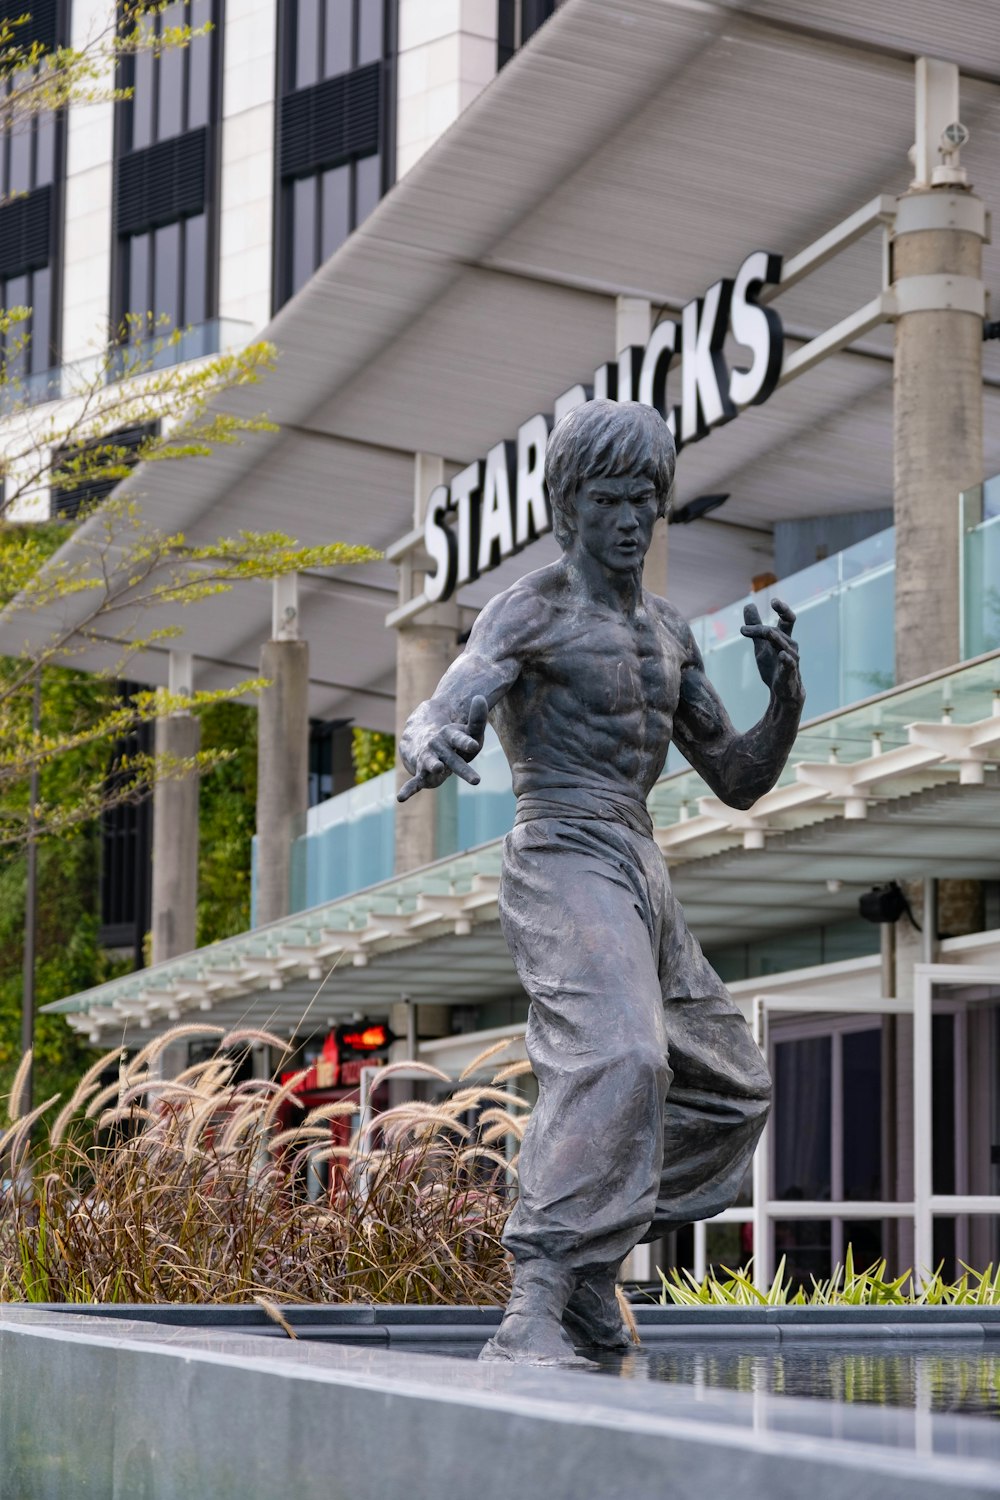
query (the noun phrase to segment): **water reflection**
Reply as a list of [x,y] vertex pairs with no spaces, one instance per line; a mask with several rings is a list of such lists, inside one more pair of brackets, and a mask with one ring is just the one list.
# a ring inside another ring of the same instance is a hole
[[745,1346],[684,1344],[653,1346],[601,1361],[602,1371],[633,1380],[660,1381],[701,1389],[721,1389],[823,1399],[844,1403],[895,1407],[1000,1418],[1000,1351],[975,1342],[933,1340],[900,1348],[884,1344],[859,1351],[856,1344],[793,1343],[749,1349]]
[[[722,1390],[812,1398],[841,1403],[979,1416],[1000,1420],[1000,1346],[965,1340],[907,1340],[905,1347],[886,1341],[866,1340],[863,1351],[856,1342],[806,1341],[755,1345],[744,1339],[731,1342],[657,1341],[621,1355],[601,1355],[598,1376],[610,1375],[632,1381],[670,1383],[697,1391]],[[479,1347],[473,1343],[447,1347],[436,1345],[432,1352],[475,1358]]]

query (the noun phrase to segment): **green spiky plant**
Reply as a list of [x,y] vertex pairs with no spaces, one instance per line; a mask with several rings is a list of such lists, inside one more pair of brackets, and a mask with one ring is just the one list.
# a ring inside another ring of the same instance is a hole
[[991,1305],[1000,1305],[1000,1265],[994,1273],[992,1264],[981,1273],[963,1265],[963,1275],[956,1283],[944,1280],[939,1266],[933,1276],[917,1283],[910,1268],[897,1278],[889,1278],[884,1258],[866,1269],[856,1269],[852,1249],[848,1244],[843,1267],[838,1265],[829,1279],[813,1279],[808,1291],[786,1276],[786,1260],[782,1256],[770,1286],[762,1290],[753,1283],[751,1263],[739,1270],[720,1267],[721,1275],[713,1271],[699,1281],[690,1271],[676,1269],[660,1274],[662,1285],[660,1300],[662,1305],[705,1306],[713,1305],[816,1306]]

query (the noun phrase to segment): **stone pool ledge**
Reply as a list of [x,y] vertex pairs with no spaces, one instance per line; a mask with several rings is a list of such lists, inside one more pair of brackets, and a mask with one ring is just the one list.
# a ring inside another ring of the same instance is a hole
[[[707,1306],[695,1308],[640,1303],[632,1306],[644,1345],[682,1338],[686,1341],[747,1338],[755,1343],[821,1339],[844,1340],[964,1339],[1000,1342],[1000,1306],[826,1307]],[[500,1307],[384,1305],[282,1305],[281,1312],[302,1340],[390,1347],[420,1343],[483,1343],[500,1323]],[[36,1308],[47,1313],[153,1322],[182,1328],[240,1332],[285,1340],[286,1334],[259,1305],[113,1304],[45,1304]]]
[[728,1499],[825,1500],[961,1500],[1000,1495],[1000,1425],[981,1420],[724,1391],[703,1391],[588,1373],[516,1369],[378,1347],[274,1339],[216,1326],[179,1326],[118,1317],[0,1306],[0,1495],[9,1500],[266,1500],[286,1495],[305,1500],[573,1500],[625,1496],[632,1500]]

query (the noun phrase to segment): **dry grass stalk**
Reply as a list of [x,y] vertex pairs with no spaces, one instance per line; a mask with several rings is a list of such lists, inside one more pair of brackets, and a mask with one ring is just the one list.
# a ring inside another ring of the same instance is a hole
[[460,1074],[460,1081],[464,1081],[479,1072],[487,1061],[507,1050],[516,1042],[523,1041],[523,1035],[500,1040],[478,1053]]
[[[38,1125],[57,1099],[15,1119],[0,1140],[0,1176],[14,1179],[0,1199],[0,1301],[258,1302],[284,1327],[276,1302],[503,1302],[509,1289],[509,1267],[499,1239],[511,1204],[511,1164],[490,1144],[495,1134],[523,1134],[524,1119],[499,1106],[522,1104],[496,1087],[466,1087],[434,1104],[414,1102],[386,1110],[343,1146],[333,1134],[359,1106],[350,1100],[320,1107],[289,1123],[288,1112],[302,1106],[290,1086],[257,1079],[235,1084],[221,1045],[262,1043],[268,1034],[246,1028],[221,1039],[219,1054],[170,1081],[148,1076],[166,1041],[222,1029],[178,1026],[127,1063],[117,1050],[91,1066],[48,1130]],[[329,1188],[311,1202],[306,1184],[327,1163]],[[418,1063],[416,1071],[443,1081],[441,1071]],[[384,1077],[416,1066],[405,1062],[380,1071]],[[100,1074],[114,1069],[116,1082],[100,1087]],[[31,1148],[31,1172],[22,1168]]]
[[8,1101],[8,1118],[11,1123],[15,1123],[21,1115],[26,1091],[28,1078],[32,1068],[33,1052],[29,1049],[24,1055],[14,1077]]

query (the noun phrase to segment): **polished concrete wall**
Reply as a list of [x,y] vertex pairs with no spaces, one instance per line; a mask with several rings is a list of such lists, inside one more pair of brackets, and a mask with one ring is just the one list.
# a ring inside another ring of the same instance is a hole
[[831,1500],[967,1500],[1000,1494],[1000,1430],[988,1421],[870,1408],[617,1380],[598,1374],[521,1369],[381,1349],[266,1340],[251,1335],[10,1307],[0,1309],[0,1500],[226,1500],[295,1494],[297,1500],[438,1500],[523,1500],[629,1496],[631,1500],[713,1497]]

